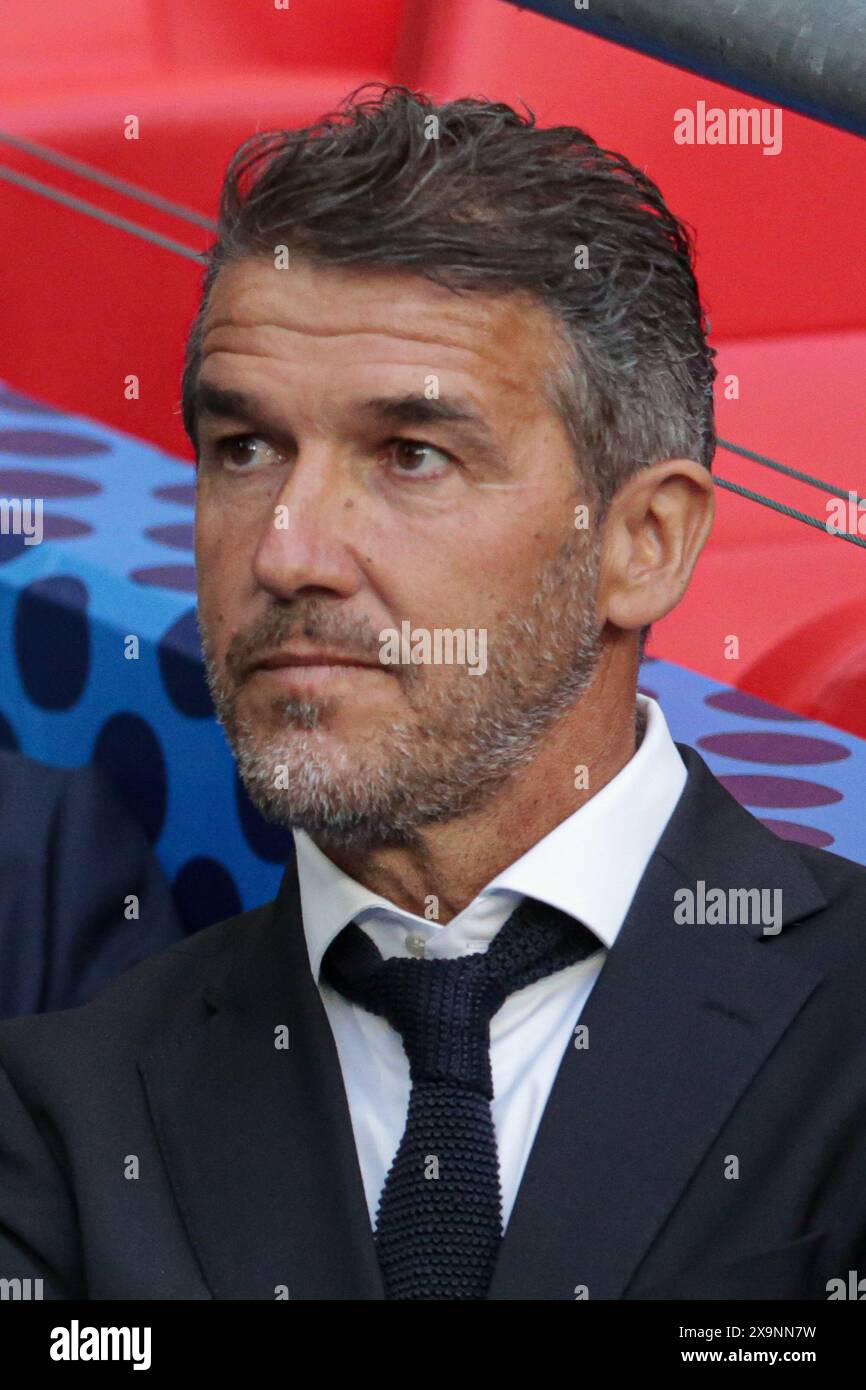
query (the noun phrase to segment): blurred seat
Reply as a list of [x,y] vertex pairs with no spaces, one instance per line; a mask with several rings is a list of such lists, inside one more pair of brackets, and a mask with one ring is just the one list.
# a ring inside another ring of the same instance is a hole
[[[364,81],[393,78],[389,66],[400,30],[402,0],[377,0],[375,7],[346,5],[342,0],[292,0],[288,10],[238,5],[235,0],[135,0],[121,10],[110,0],[71,6],[64,0],[48,0],[35,8],[21,0],[6,0],[2,22],[5,42],[0,55],[0,129],[26,137],[213,217],[226,165],[238,145],[256,130],[298,127],[318,118]],[[186,457],[191,455],[178,416],[182,346],[198,297],[200,277],[195,264],[4,181],[0,201],[0,279],[5,326],[0,341],[0,374],[40,399],[99,418]],[[210,240],[208,232],[0,144],[0,162],[200,251]],[[140,399],[127,400],[122,383],[132,373],[141,381]],[[127,138],[128,117],[136,117],[139,138]]]
[[[375,5],[351,5],[342,0],[291,0],[287,10],[222,0],[131,0],[120,10],[112,0],[69,5],[67,0],[5,0],[0,58],[0,127],[30,137],[213,217],[226,162],[252,131],[307,124],[331,109],[364,80],[397,80],[441,98],[471,93],[532,106],[541,124],[574,123],[650,172],[675,211],[697,229],[698,276],[720,354],[719,433],[788,464],[866,494],[859,457],[866,344],[866,277],[857,276],[866,208],[866,143],[786,111],[781,154],[769,157],[753,146],[680,146],[673,140],[674,112],[702,101],[724,107],[754,104],[749,97],[498,0],[376,0]],[[178,412],[183,343],[198,300],[201,273],[194,263],[4,182],[0,199],[0,277],[4,330],[0,338],[0,376],[46,402],[89,415],[189,459]],[[866,686],[832,684],[816,666],[817,691],[772,675],[765,657],[846,599],[866,593],[864,552],[720,491],[716,527],[684,602],[654,629],[651,651],[814,717],[841,721],[856,689],[866,708]],[[209,233],[0,145],[0,161],[196,249],[206,246]],[[720,452],[715,471],[821,517],[823,495]],[[130,374],[139,378],[139,395],[131,400],[123,388]],[[737,661],[725,651],[731,633],[740,641]],[[125,122],[138,121],[138,139],[125,138]]]

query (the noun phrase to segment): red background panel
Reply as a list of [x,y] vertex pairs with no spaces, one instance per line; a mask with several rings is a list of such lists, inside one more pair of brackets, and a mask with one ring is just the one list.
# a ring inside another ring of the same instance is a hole
[[[841,485],[866,492],[861,450],[866,339],[866,277],[860,274],[866,205],[866,142],[785,111],[780,154],[768,157],[756,146],[681,146],[674,141],[675,113],[682,108],[755,106],[755,99],[496,0],[381,0],[362,6],[339,0],[292,0],[288,10],[234,0],[131,0],[119,10],[114,1],[4,0],[0,53],[0,129],[36,139],[213,217],[226,164],[237,145],[253,132],[314,122],[365,79],[398,80],[440,99],[475,94],[533,107],[540,124],[574,123],[651,173],[673,209],[695,229],[698,276],[719,355],[718,423],[721,436]],[[100,419],[189,459],[178,413],[183,342],[199,298],[200,268],[188,261],[3,182],[0,186],[0,377],[41,399]],[[655,631],[650,650],[808,714],[866,733],[866,630],[866,558],[862,550],[719,491],[717,525],[685,600]],[[209,233],[0,145],[0,161],[201,250]],[[823,518],[826,496],[719,450],[716,472]],[[125,401],[122,382],[132,372],[141,379],[141,400]],[[128,115],[139,118],[140,139],[123,138]],[[725,399],[724,377],[738,377],[738,399]],[[739,640],[739,655],[731,661],[726,638]]]

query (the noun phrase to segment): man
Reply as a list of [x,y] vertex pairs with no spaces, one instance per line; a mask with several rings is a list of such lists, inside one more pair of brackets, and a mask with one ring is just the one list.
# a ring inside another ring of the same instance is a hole
[[246,784],[262,810],[294,828],[298,855],[274,903],[214,927],[139,967],[85,1008],[0,1028],[0,1275],[43,1278],[46,1296],[137,1299],[470,1299],[817,1298],[866,1257],[865,871],[836,857],[778,840],[728,796],[693,750],[673,744],[658,704],[635,696],[642,636],[680,600],[712,522],[713,370],[685,232],[646,176],[575,129],[542,130],[507,107],[469,99],[438,106],[400,87],[357,100],[319,127],[252,140],[233,160],[184,378],[185,421],[196,450],[200,620],[211,691]]
[[182,940],[184,936],[163,871],[141,828],[129,814],[104,773],[94,764],[68,769],[50,766],[7,749],[0,750],[0,1016],[7,1017],[68,1008],[85,1002],[118,975],[151,954]]

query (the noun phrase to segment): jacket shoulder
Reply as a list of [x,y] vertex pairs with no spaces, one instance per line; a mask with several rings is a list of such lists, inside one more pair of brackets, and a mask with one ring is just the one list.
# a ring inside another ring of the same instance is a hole
[[100,991],[93,999],[77,1007],[8,1019],[0,1022],[0,1063],[54,1058],[91,1052],[94,1047],[109,1047],[113,1053],[129,1049],[135,1052],[159,1041],[201,1015],[203,991],[210,981],[219,982],[224,978],[241,948],[261,937],[272,923],[274,901],[205,928],[134,965]]
[[828,850],[797,843],[796,848],[801,861],[813,876],[827,899],[826,912],[844,918],[866,943],[866,866],[838,855]]

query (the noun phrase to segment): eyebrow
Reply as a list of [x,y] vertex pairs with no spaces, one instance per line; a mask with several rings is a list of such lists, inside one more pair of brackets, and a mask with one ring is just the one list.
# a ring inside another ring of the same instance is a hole
[[279,432],[279,427],[264,405],[254,396],[238,389],[219,387],[211,383],[199,380],[194,388],[192,402],[192,418],[197,427],[202,416],[217,419],[235,419],[267,429],[275,433]]
[[[407,393],[402,395],[372,397],[360,403],[358,409],[372,420],[406,427],[442,424],[452,426],[464,441],[504,471],[508,469],[508,462],[482,415],[464,397],[430,398],[421,393]],[[197,427],[200,417],[241,420],[278,438],[287,434],[287,430],[255,395],[237,389],[220,387],[206,381],[198,381],[193,394],[193,419]]]

